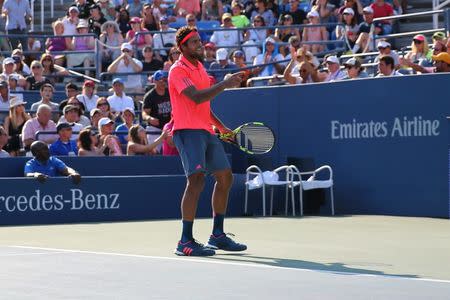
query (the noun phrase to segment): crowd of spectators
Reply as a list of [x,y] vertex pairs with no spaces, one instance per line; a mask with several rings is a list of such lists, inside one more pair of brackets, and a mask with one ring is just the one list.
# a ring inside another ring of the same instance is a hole
[[[227,73],[243,70],[245,74],[242,86],[258,85],[258,78],[262,84],[303,84],[417,73],[448,72],[450,64],[449,40],[443,32],[437,32],[429,39],[423,35],[414,36],[407,51],[402,54],[395,50],[392,41],[376,37],[392,33],[396,29],[392,21],[373,22],[375,18],[405,13],[407,1],[395,0],[202,0],[151,1],[121,0],[77,0],[67,8],[67,13],[52,24],[54,35],[41,42],[25,35],[1,40],[0,47],[13,54],[3,59],[0,77],[0,132],[0,156],[16,156],[30,150],[31,145],[37,140],[47,143],[51,155],[110,156],[125,155],[178,155],[171,139],[171,109],[167,83],[168,70],[181,54],[175,45],[175,28],[181,24],[206,28],[215,24],[220,29],[200,32],[205,54],[204,66],[209,71],[211,83],[221,81]],[[30,20],[30,10],[26,0],[4,0],[2,9],[3,25],[7,34],[25,34]],[[89,79],[81,83],[69,81],[66,77],[76,67],[93,77],[95,64],[100,64],[102,71],[113,75],[107,97],[99,96],[97,83]],[[31,110],[24,110],[28,100],[20,93],[27,90],[39,92],[41,100],[28,104]],[[64,86],[67,98],[57,104],[53,96],[57,85]],[[146,128],[160,130],[151,136],[146,133]],[[151,83],[151,90],[145,90],[146,83]],[[35,136],[38,131],[49,133]]]

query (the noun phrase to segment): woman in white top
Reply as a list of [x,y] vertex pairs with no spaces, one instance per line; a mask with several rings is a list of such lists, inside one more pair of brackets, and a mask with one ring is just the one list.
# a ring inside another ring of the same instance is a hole
[[82,92],[81,94],[76,96],[77,100],[82,103],[83,103],[84,106],[86,111],[90,112],[92,109],[96,108],[97,101],[99,98],[99,96],[95,94],[95,84],[94,82],[90,80],[86,80],[83,85]]

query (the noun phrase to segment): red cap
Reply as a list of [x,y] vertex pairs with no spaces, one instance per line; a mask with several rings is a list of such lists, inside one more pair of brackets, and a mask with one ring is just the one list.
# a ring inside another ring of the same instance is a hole
[[208,48],[210,48],[214,50],[216,49],[216,47],[214,43],[210,42],[209,42],[203,47]]
[[130,24],[135,23],[141,23],[141,19],[138,17],[133,17],[129,22]]
[[83,85],[84,86],[86,86],[94,88],[95,86],[95,85],[94,81],[90,80],[86,80]]
[[425,36],[420,34],[416,35],[413,37],[413,40],[418,40],[423,42],[424,40],[425,42]]

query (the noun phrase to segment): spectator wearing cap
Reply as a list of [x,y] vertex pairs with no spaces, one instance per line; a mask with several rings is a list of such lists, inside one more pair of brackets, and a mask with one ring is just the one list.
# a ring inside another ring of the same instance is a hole
[[363,18],[362,19],[363,11],[363,5],[362,5],[360,0],[344,0],[342,6],[337,9],[338,19],[339,23],[344,21],[343,16],[345,9],[349,8],[353,10],[354,14],[354,18],[355,18],[357,23],[358,23],[362,22]]
[[443,32],[435,32],[432,37],[433,43],[435,43],[437,41],[444,43],[445,43],[446,37],[445,33]]
[[72,127],[74,133],[71,138],[77,140],[78,134],[85,126],[81,125],[83,124],[78,123],[79,119],[79,112],[80,108],[76,106],[68,104],[65,108],[64,106],[63,114],[64,113],[63,117],[61,117],[60,122],[65,123],[69,123]]
[[121,156],[123,153],[121,148],[120,143],[117,137],[113,135],[114,129],[114,121],[108,118],[101,118],[98,123],[99,133],[100,131],[99,144],[101,145],[107,143],[108,145],[104,153],[108,156]]
[[[169,27],[169,21],[168,17],[162,16],[159,22],[160,31],[165,33],[153,33],[153,44],[155,49],[169,48],[176,45],[175,34],[176,36],[176,29]],[[158,50],[154,52],[158,57],[162,57],[164,61],[167,57],[167,50]]]
[[162,60],[157,58],[158,57],[154,57],[154,52],[151,46],[149,45],[148,45],[143,48],[142,53],[143,53],[143,57],[142,61],[143,67],[142,71],[145,72],[152,71],[156,71],[162,69],[164,64],[163,64]]
[[[73,51],[86,51],[95,49],[95,38],[92,36],[86,36],[89,32],[88,22],[84,20],[80,20],[77,26],[77,32],[73,38],[71,43],[69,49]],[[85,68],[88,68],[92,66],[94,61],[94,53],[77,53],[67,55],[67,67],[70,68],[81,65]],[[89,70],[85,70],[85,74],[89,76]]]
[[143,27],[141,23],[141,19],[138,17],[132,17],[129,23],[130,23],[131,29],[127,32],[126,37],[126,41],[127,39],[128,43],[134,46],[137,46],[137,49],[142,50],[145,45],[152,45],[153,40],[152,36],[148,31],[147,29]]
[[51,84],[45,83],[41,85],[40,90],[41,100],[32,104],[31,109],[31,111],[37,111],[38,107],[42,104],[46,104],[47,105],[51,108],[53,112],[58,112],[59,108],[59,104],[57,103],[52,102],[54,92],[54,88]]
[[29,90],[40,90],[41,86],[45,84],[51,84],[51,81],[44,76],[43,75],[43,67],[42,65],[39,61],[35,60],[31,63],[31,70],[32,74],[30,76],[26,77],[26,89]]
[[75,0],[75,5],[77,8],[79,12],[79,18],[82,19],[86,20],[89,18],[90,14],[90,6],[92,3],[92,1],[88,0]]
[[76,97],[68,98],[67,105],[63,107],[62,112],[63,114],[58,121],[58,123],[65,122],[69,122],[65,119],[64,112],[64,108],[69,105],[74,106],[78,108],[77,113],[79,114],[74,118],[74,122],[81,124],[83,128],[91,125],[90,119],[84,115],[85,109],[85,108],[84,104],[79,101]]
[[138,0],[130,0],[132,1],[128,1],[128,3],[126,6],[126,8],[130,14],[131,17],[139,17],[141,14],[142,9],[143,11],[143,6],[142,1]]
[[233,1],[231,6],[232,10],[232,24],[237,28],[244,28],[249,26],[250,25],[250,21],[244,13],[242,4],[241,4],[237,1]]
[[121,52],[119,47],[123,44],[123,37],[120,31],[118,24],[114,21],[108,21],[102,24],[101,31],[100,40],[101,42],[100,47],[102,55],[102,61],[104,69],[116,59],[120,56]]
[[137,124],[131,127],[129,133],[129,140],[127,146],[127,156],[138,155],[150,155],[157,154],[157,147],[162,144],[167,135],[167,131],[162,131],[161,135],[157,138],[149,145],[146,131],[141,125]]
[[202,0],[202,4],[201,6],[202,10],[201,15],[201,20],[212,21],[220,20],[221,16],[223,15],[224,11],[223,5],[221,0]]
[[377,76],[375,77],[399,76],[404,75],[402,74],[396,70],[395,69],[395,62],[392,56],[386,55],[383,56],[378,59],[378,68],[379,72]]
[[208,42],[210,43],[205,44],[204,49],[204,56],[203,65],[205,69],[209,69],[210,65],[214,62],[216,61],[216,48],[214,44],[215,43]]
[[86,80],[83,85],[82,89],[82,93],[76,96],[79,102],[83,103],[84,107],[85,107],[86,111],[91,111],[94,107],[95,109],[97,101],[99,97],[99,96],[95,94],[95,82],[91,80]]
[[391,56],[394,60],[394,64],[396,68],[400,65],[399,56],[397,52],[391,49],[391,45],[389,42],[382,40],[377,43],[377,47],[379,52],[379,55],[374,59],[374,63],[378,63],[381,57],[384,56]]
[[90,15],[88,19],[89,29],[89,31],[95,34],[97,38],[100,36],[101,32],[101,28],[102,26],[107,20],[103,14],[98,4],[93,4],[89,7],[90,11]]
[[8,135],[3,126],[0,126],[0,158],[5,158],[10,157],[10,154],[2,148],[7,144],[8,140]]
[[450,54],[446,52],[443,52],[437,55],[433,55],[432,58],[434,62],[435,72],[438,73],[446,72],[450,72]]
[[353,9],[351,8],[344,8],[342,16],[344,24],[336,26],[336,35],[337,39],[345,40],[351,50],[354,46],[358,37],[359,27],[358,22]]
[[[385,2],[385,0],[374,0],[374,2],[369,6],[373,9],[374,13],[374,18],[386,17],[394,15],[394,10],[392,6],[388,3]],[[381,20],[383,30],[382,33],[383,35],[387,35],[392,33],[392,20],[383,20],[382,22]]]
[[32,143],[31,148],[31,152],[34,158],[30,160],[25,164],[24,173],[26,177],[36,178],[40,182],[45,182],[48,177],[55,177],[61,175],[66,176],[72,180],[76,184],[80,183],[81,178],[80,174],[73,169],[65,165],[62,161],[55,157],[50,155],[50,152],[47,145],[41,141],[37,141]]
[[284,69],[284,65],[278,62],[284,59],[282,55],[278,53],[278,47],[275,46],[275,40],[271,37],[267,37],[263,46],[263,52],[255,57],[253,65],[256,66],[263,64],[270,64],[265,66],[254,68],[254,74],[260,77],[267,76],[271,76],[275,74],[283,74]]
[[247,80],[252,76],[252,72],[249,68],[247,70],[247,65],[245,59],[245,54],[242,50],[237,50],[233,52],[232,56],[232,60],[236,67],[240,69],[242,68],[246,68],[246,69],[241,71],[243,74],[242,78],[241,87],[246,87],[247,85]]
[[[37,109],[36,117],[32,118],[25,122],[22,132],[22,141],[25,148],[28,148],[36,139],[36,132],[56,132],[56,124],[51,120],[52,110],[50,106],[45,104],[41,104]],[[56,140],[57,136],[53,134],[41,134],[38,138],[39,140],[44,142],[50,144]]]
[[27,24],[30,24],[32,20],[32,13],[30,7],[29,1],[25,0],[4,0],[2,7],[2,17],[6,19],[6,23],[5,30],[7,34],[16,35],[23,35],[20,37],[9,38],[12,50],[18,48],[19,41],[21,45],[23,50],[28,50],[28,46],[26,37],[27,29]]
[[[133,57],[133,49],[132,45],[128,43],[124,43],[121,47],[122,54],[115,60],[112,63],[108,68],[108,72],[113,73],[141,73],[143,66],[142,62],[137,59]],[[128,75],[127,78],[126,85],[129,90],[134,90],[138,91],[142,90],[141,76],[137,75]]]
[[127,144],[128,140],[128,134],[129,130],[135,123],[135,113],[134,108],[128,107],[126,108],[125,108],[121,115],[121,116],[123,123],[117,126],[116,129],[116,134],[121,144]]
[[213,75],[217,83],[223,80],[226,74],[231,73],[237,69],[237,66],[229,60],[228,53],[226,49],[225,48],[221,48],[216,51],[216,61],[211,63],[209,70]]
[[17,97],[12,97],[10,103],[9,113],[4,122],[4,127],[9,137],[6,145],[5,150],[12,154],[13,156],[17,156],[19,154],[20,146],[20,135],[24,126],[25,122],[32,118],[25,110],[25,106],[26,102],[21,99]]
[[170,121],[171,115],[171,108],[170,97],[167,84],[168,72],[164,71],[157,71],[153,76],[154,81],[155,85],[150,91],[146,93],[143,99],[142,117],[143,121],[147,122],[149,126],[152,126],[157,128],[162,129],[165,124]]
[[[214,31],[209,41],[213,43],[218,47],[236,47],[240,45],[239,41],[243,39],[240,31],[234,30],[222,30],[220,31]],[[235,28],[232,23],[231,18],[232,17],[230,13],[224,13],[222,16],[222,23],[221,28],[224,29],[231,28]]]
[[[304,28],[303,33],[303,42],[322,41],[328,41],[328,32],[325,26],[320,26],[318,27],[308,27]],[[308,20],[310,25],[316,25],[320,23],[320,17],[319,12],[315,10],[311,10],[307,15]],[[325,47],[323,44],[305,44],[305,49],[312,52],[314,54],[324,51]]]
[[9,77],[10,75],[15,74],[19,75],[20,76],[19,85],[24,87],[26,82],[25,82],[24,78],[15,72],[15,62],[13,58],[9,57],[8,57],[3,60],[3,71],[0,75],[4,77],[4,79],[10,78]]
[[349,59],[343,64],[347,73],[347,76],[342,79],[344,80],[355,79],[368,78],[368,74],[365,72],[360,60],[354,57]]
[[200,1],[184,0],[176,0],[174,10],[176,16],[180,18],[184,18],[187,14],[192,14],[196,16],[197,17],[199,16],[201,11],[200,6]]
[[332,56],[328,56],[325,60],[325,64],[327,65],[328,71],[328,75],[325,77],[324,82],[329,82],[342,80],[346,75],[346,73],[342,70],[341,69],[340,62],[337,56],[331,55]]
[[[187,14],[185,18],[186,24],[189,26],[194,27],[198,27],[197,24],[197,20],[195,15],[191,14]],[[201,31],[203,32],[198,32],[199,35],[202,42],[205,43],[209,41],[209,35],[205,32]]]
[[380,35],[382,31],[382,23],[373,23],[374,15],[374,11],[370,6],[366,6],[363,10],[363,15],[364,21],[359,24],[358,37],[352,50],[353,53],[373,51],[373,45],[371,32],[372,30],[374,35]]
[[91,123],[89,127],[90,128],[98,131],[98,122],[102,117],[102,113],[100,109],[99,108],[95,108],[90,111],[90,119]]
[[413,62],[413,63],[420,64],[431,65],[431,57],[433,54],[432,50],[429,47],[427,40],[425,36],[421,34],[420,34],[413,36],[413,40],[411,44],[411,50],[406,54],[405,59],[407,59]]
[[73,129],[72,124],[66,123],[60,123],[56,126],[56,130],[59,137],[55,142],[51,144],[49,148],[50,152],[50,155],[55,156],[74,156],[78,154],[78,150],[76,142],[73,138],[73,133],[72,135]]
[[112,85],[114,93],[113,95],[108,97],[107,100],[111,108],[112,113],[122,113],[126,107],[133,107],[134,109],[134,103],[131,97],[126,96],[126,95],[124,91],[124,82],[119,78],[117,78],[113,80]]
[[264,19],[266,26],[274,26],[276,23],[276,19],[272,10],[267,8],[267,4],[265,0],[256,0],[255,3],[255,10],[252,11],[251,16],[251,21],[257,15],[261,15]]
[[[76,28],[78,24],[79,20],[79,9],[75,6],[70,6],[68,10],[68,14],[67,16],[63,18],[62,22],[64,31],[62,35],[64,35],[71,36],[76,34]],[[69,43],[68,41],[67,46]]]
[[24,91],[24,88],[18,85],[18,81],[20,80],[20,76],[16,74],[11,74],[8,79],[9,89],[11,91],[16,92],[20,92]]

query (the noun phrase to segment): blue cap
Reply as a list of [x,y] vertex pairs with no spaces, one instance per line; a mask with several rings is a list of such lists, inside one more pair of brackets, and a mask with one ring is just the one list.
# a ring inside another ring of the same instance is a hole
[[159,70],[157,71],[153,74],[153,79],[156,81],[158,81],[164,78],[167,78],[168,76],[168,72],[166,71]]
[[112,84],[114,85],[116,83],[121,83],[123,86],[124,82],[121,78],[115,78],[114,80],[113,78]]
[[163,16],[160,18],[160,22],[168,23],[169,22],[169,18],[167,16]]

